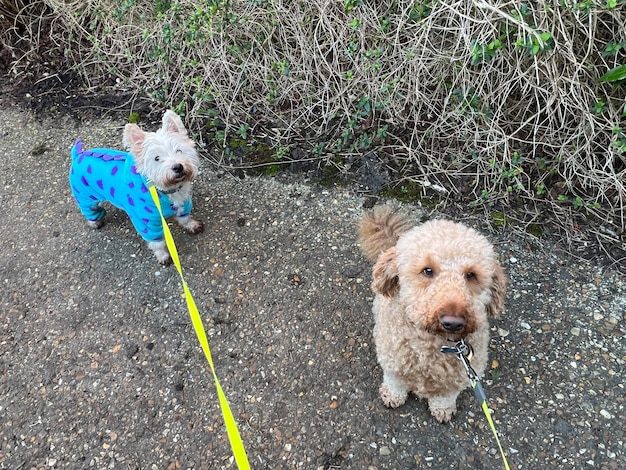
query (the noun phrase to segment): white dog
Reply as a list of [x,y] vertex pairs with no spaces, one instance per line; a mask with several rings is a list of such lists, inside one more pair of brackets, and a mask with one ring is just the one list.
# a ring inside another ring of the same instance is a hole
[[106,201],[127,212],[136,230],[147,242],[161,264],[171,264],[171,258],[165,243],[161,219],[148,189],[148,180],[152,181],[157,189],[164,218],[174,217],[187,232],[195,234],[203,231],[204,223],[189,216],[192,209],[192,183],[197,174],[199,159],[193,142],[189,137],[180,117],[169,109],[163,116],[161,129],[154,132],[145,132],[135,124],[126,124],[123,135],[123,142],[130,153],[109,149],[97,148],[86,150],[79,139],[72,149],[72,165],[70,171],[70,183],[73,195],[82,213],[94,228],[102,228],[105,211],[99,202]]

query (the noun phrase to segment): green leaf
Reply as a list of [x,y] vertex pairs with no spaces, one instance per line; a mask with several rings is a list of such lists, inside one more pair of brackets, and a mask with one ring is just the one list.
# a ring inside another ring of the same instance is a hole
[[599,80],[602,82],[615,82],[620,81],[626,79],[626,64],[615,67],[600,77]]

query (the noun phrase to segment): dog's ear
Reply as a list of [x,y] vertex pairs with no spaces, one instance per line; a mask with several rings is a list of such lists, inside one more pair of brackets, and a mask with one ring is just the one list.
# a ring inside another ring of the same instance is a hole
[[167,110],[164,115],[162,119],[162,129],[167,133],[177,133],[185,136],[187,135],[187,131],[181,119],[175,112],[171,110]]
[[135,162],[138,166],[142,166],[143,152],[143,147],[146,133],[136,124],[129,123],[125,126],[123,134],[123,143],[127,150],[133,155]]
[[494,264],[494,273],[492,279],[492,285],[490,289],[491,293],[491,302],[487,305],[486,310],[487,315],[491,317],[498,317],[504,308],[507,280],[506,276],[500,264],[496,261]]
[[399,284],[397,258],[397,252],[395,247],[393,247],[379,255],[378,259],[373,268],[373,276],[372,289],[376,292],[388,297],[392,297],[398,294],[399,290]]

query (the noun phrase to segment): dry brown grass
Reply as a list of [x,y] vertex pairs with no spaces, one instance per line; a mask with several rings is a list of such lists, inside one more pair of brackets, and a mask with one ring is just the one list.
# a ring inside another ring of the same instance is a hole
[[[551,223],[571,245],[597,239],[602,245],[624,250],[626,158],[618,129],[626,132],[624,86],[615,89],[597,79],[613,67],[626,63],[625,46],[612,55],[603,54],[608,44],[626,44],[626,7],[621,0],[612,8],[568,0],[556,3],[491,0],[468,0],[419,2],[402,0],[319,0],[143,1],[45,0],[54,44],[94,88],[102,85],[103,76],[117,79],[120,87],[134,89],[180,111],[199,136],[206,139],[206,124],[222,150],[212,156],[222,166],[251,165],[232,147],[262,144],[272,163],[294,159],[294,148],[305,149],[311,159],[330,162],[346,172],[345,160],[356,161],[365,152],[376,154],[398,184],[418,188],[420,195],[436,194],[444,202],[454,198],[489,211],[505,211],[507,220],[529,227]],[[500,38],[491,60],[479,60],[475,45],[487,45]],[[31,26],[19,32],[36,40],[37,30]],[[512,205],[526,208],[521,212],[507,211]],[[522,44],[539,45],[539,50],[526,49]],[[575,228],[592,220],[586,231]],[[549,31],[550,43],[539,35]]]

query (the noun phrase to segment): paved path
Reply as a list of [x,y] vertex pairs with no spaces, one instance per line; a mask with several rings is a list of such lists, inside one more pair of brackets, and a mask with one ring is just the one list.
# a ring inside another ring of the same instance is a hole
[[[122,123],[100,120],[77,125],[68,118],[40,121],[16,109],[1,109],[0,264],[0,469],[56,468],[61,469],[211,469],[234,468],[211,378],[187,315],[176,270],[159,266],[123,214],[111,209],[104,229],[91,231],[81,218],[68,189],[69,149],[77,136],[89,146],[119,146]],[[460,396],[458,416],[448,425],[435,424],[422,401],[412,400],[397,410],[385,410],[376,395],[381,377],[372,345],[370,269],[354,242],[354,226],[362,211],[363,199],[349,189],[324,190],[284,175],[278,179],[217,177],[206,164],[195,192],[196,214],[208,224],[204,233],[194,237],[173,228],[186,276],[206,324],[217,371],[244,439],[251,466],[256,469],[503,469],[492,435],[470,391]],[[538,246],[511,233],[490,234],[511,281],[505,317],[493,325],[492,367],[483,383],[512,469],[623,469],[625,457],[624,386],[626,285],[620,274],[558,255],[550,246]],[[480,220],[463,219],[484,231]]]

